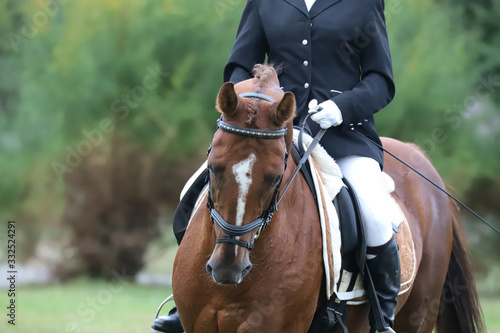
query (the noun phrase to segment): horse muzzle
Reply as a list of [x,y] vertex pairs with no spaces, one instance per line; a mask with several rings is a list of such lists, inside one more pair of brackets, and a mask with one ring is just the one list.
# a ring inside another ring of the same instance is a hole
[[248,255],[243,256],[246,257],[240,262],[233,261],[232,263],[228,264],[223,263],[222,260],[218,260],[213,254],[209,261],[207,262],[206,267],[207,272],[212,278],[215,282],[221,285],[236,285],[240,283],[246,275],[251,271],[252,265],[248,258]]

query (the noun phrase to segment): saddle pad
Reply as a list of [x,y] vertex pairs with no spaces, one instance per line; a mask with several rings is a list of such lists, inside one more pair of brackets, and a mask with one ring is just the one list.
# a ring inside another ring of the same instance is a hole
[[322,234],[324,271],[325,271],[326,294],[328,301],[332,295],[337,293],[337,286],[339,281],[341,266],[341,254],[340,249],[341,243],[341,239],[338,216],[331,197],[324,184],[325,181],[319,168],[313,159],[309,156],[309,160],[311,167],[311,172],[318,200],[318,207]]
[[[347,292],[351,279],[355,278],[352,273],[342,269],[340,248],[341,240],[338,216],[332,200],[338,193],[343,185],[341,171],[337,164],[318,143],[309,158],[313,180],[317,196],[323,240],[323,258],[325,274],[327,300],[333,295],[342,300],[351,300],[348,304],[364,303],[368,301],[364,288],[362,276],[357,275],[353,290]],[[400,230],[395,235],[399,248],[402,273],[400,295],[406,292],[411,288],[416,272],[416,262],[414,246],[408,222],[398,203],[391,197],[395,206],[395,224]],[[388,194],[394,191],[395,187],[393,179],[387,174],[383,173],[385,180],[386,190]],[[304,149],[308,148],[313,139],[309,135],[303,134]],[[294,129],[294,142],[298,142],[299,131]]]
[[[415,278],[416,270],[416,260],[414,244],[410,228],[408,222],[399,205],[391,195],[391,198],[399,210],[403,218],[401,222],[398,226],[399,232],[394,235],[398,244],[401,267],[401,285],[399,295],[403,294],[410,290]],[[353,276],[351,272],[344,270],[342,272],[342,277],[338,288],[337,297],[342,300],[348,300],[348,305],[355,305],[367,303],[368,299],[363,284],[363,280],[361,276],[357,275],[353,290],[349,292],[346,291]]]
[[[337,292],[337,286],[339,281],[342,261],[340,252],[341,240],[340,230],[338,216],[332,200],[344,185],[342,178],[342,174],[338,165],[319,143],[314,149],[308,159],[311,167],[311,172],[316,193],[322,234],[323,254],[323,261],[325,274],[326,290],[327,299]],[[308,134],[304,134],[302,140],[306,151],[313,139]],[[298,143],[299,130],[294,129],[294,142]]]

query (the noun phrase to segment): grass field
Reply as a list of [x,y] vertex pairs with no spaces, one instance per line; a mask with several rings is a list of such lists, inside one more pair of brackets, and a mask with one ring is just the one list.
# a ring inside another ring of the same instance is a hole
[[[149,287],[136,285],[125,281],[117,281],[112,283],[91,281],[87,279],[82,279],[63,285],[56,285],[45,287],[22,287],[18,288],[16,323],[14,327],[6,323],[5,309],[1,311],[0,332],[39,333],[94,333],[149,332],[156,311],[160,303],[171,294],[171,289],[164,287]],[[2,310],[6,301],[5,291],[2,290]]]
[[[1,306],[1,312],[0,332],[39,333],[133,333],[150,332],[150,328],[156,309],[163,299],[170,295],[171,290],[164,287],[145,287],[119,280],[111,283],[86,279],[80,279],[67,284],[42,287],[18,287],[18,296],[16,306],[16,326],[7,324],[6,310],[4,305],[7,301],[6,291],[2,289]],[[481,301],[489,333],[495,333],[500,332],[500,298],[494,298],[484,295]]]
[[483,296],[481,299],[481,303],[488,333],[496,333],[500,332],[500,298],[492,298]]

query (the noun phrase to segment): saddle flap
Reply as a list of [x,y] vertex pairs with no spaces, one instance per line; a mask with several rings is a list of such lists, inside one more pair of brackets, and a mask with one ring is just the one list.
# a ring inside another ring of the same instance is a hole
[[341,245],[341,253],[345,253],[353,251],[356,247],[358,243],[358,231],[356,225],[356,215],[354,207],[349,193],[347,188],[342,188],[333,201],[339,217],[342,244]]
[[[355,260],[356,267],[362,274],[366,255],[366,246],[365,235],[357,197],[352,187],[346,178],[342,178],[345,185],[336,196],[334,203],[336,206],[339,217],[339,222],[342,242],[341,251],[343,258],[354,258]],[[344,262],[343,265],[353,266],[352,263]],[[350,252],[354,254],[345,255]]]

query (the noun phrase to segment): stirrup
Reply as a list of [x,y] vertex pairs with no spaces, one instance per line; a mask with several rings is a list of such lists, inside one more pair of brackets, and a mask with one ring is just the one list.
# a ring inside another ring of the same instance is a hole
[[154,319],[157,319],[161,310],[166,303],[170,301],[173,301],[173,294],[171,295],[164,300],[160,305],[157,311]]
[[[165,333],[169,332],[173,333],[173,332],[177,333],[184,332],[184,330],[178,316],[177,311],[175,307],[169,312],[168,316],[163,317],[159,317],[161,310],[166,303],[173,300],[173,295],[171,295],[161,303],[156,313],[155,318],[151,327],[151,333]],[[175,312],[175,317],[170,317],[171,315],[174,316],[174,310]]]

